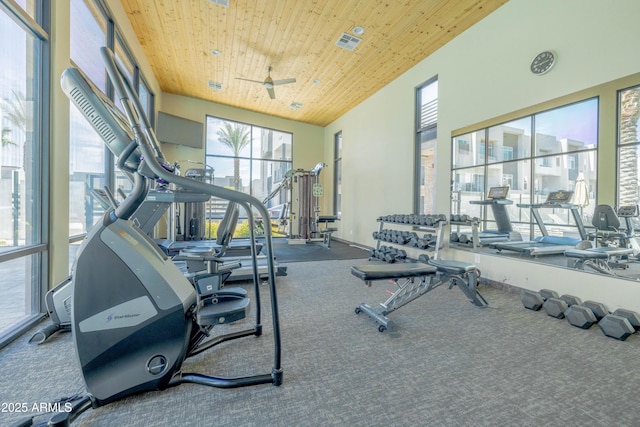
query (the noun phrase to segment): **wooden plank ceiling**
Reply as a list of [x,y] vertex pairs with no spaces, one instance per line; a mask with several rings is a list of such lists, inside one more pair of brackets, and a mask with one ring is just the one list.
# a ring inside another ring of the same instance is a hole
[[[508,0],[230,0],[227,8],[208,0],[121,0],[163,92],[187,96],[321,126],[327,125],[354,107],[436,50],[504,4]],[[295,78],[295,83],[274,87],[276,99],[272,99],[263,85],[238,79],[265,81],[268,66],[272,67],[271,77],[275,80]],[[364,28],[359,45],[352,51],[337,47],[336,43],[343,33],[352,35],[356,25]],[[214,91],[209,85],[209,81],[222,83],[222,90]],[[293,101],[303,106],[294,112],[290,106]],[[221,53],[216,56],[211,51],[215,49]]]

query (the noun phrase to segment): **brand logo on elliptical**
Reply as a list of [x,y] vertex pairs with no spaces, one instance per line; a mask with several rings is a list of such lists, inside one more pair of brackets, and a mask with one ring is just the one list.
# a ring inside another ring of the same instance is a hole
[[125,319],[130,318],[134,318],[140,316],[140,314],[138,313],[136,314],[129,314],[119,315],[111,314],[106,318],[107,323],[113,320]]

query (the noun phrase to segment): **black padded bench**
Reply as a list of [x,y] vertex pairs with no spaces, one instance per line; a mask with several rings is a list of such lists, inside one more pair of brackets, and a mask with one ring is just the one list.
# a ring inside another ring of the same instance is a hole
[[405,278],[411,278],[420,277],[436,273],[439,270],[433,266],[421,263],[401,263],[397,264],[386,264],[382,265],[374,264],[355,266],[351,267],[351,273],[362,280],[369,285],[372,281],[379,280]]
[[460,261],[452,260],[443,260],[429,259],[428,261],[429,265],[436,267],[438,270],[443,272],[447,274],[456,275],[463,275],[477,270],[475,265],[468,263]]
[[[488,303],[477,290],[477,283],[479,272],[475,265],[455,260],[437,260],[421,255],[420,262],[412,263],[384,264],[370,264],[351,267],[351,273],[362,280],[369,286],[376,280],[393,280],[398,287],[384,303],[380,303],[380,307],[374,308],[364,303],[355,309],[356,314],[364,312],[372,318],[379,324],[378,329],[381,333],[390,326],[391,322],[386,315],[398,309],[428,292],[445,283],[450,283],[450,288],[456,285],[462,290],[472,304],[479,307],[487,307]],[[402,279],[402,283],[397,282]]]

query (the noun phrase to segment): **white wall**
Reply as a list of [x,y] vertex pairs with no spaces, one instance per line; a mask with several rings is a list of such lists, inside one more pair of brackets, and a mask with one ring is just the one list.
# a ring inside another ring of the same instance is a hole
[[[413,208],[413,184],[415,87],[437,74],[439,82],[439,109],[436,169],[437,188],[435,213],[448,213],[450,202],[451,132],[457,129],[632,74],[640,71],[640,57],[637,46],[640,35],[640,2],[633,0],[606,2],[599,0],[511,0],[506,4],[352,110],[325,128],[325,159],[333,159],[333,135],[340,130],[343,134],[343,217],[336,236],[359,244],[374,245],[371,233],[375,229],[377,216],[393,213],[410,213]],[[477,257],[452,250],[450,256],[482,262],[484,276],[537,290],[542,287],[552,287],[562,293],[574,291],[578,296],[596,299],[612,305],[640,309],[640,286],[635,282],[617,280],[524,262],[509,262],[502,259]],[[600,165],[598,189],[606,200],[615,190],[615,163],[610,152],[615,143],[615,131],[599,142],[606,149],[610,165]],[[558,63],[548,75],[533,76],[528,69],[531,60],[537,53],[551,48],[559,54]]]

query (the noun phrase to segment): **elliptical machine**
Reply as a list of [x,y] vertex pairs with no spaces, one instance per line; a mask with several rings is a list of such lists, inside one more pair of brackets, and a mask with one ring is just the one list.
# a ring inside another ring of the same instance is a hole
[[[262,335],[260,289],[256,259],[253,210],[257,211],[266,223],[269,219],[269,213],[260,201],[249,195],[173,174],[170,165],[165,160],[138,97],[108,48],[102,47],[100,53],[135,138],[125,147],[111,147],[120,141],[110,133],[119,127],[111,106],[73,66],[63,73],[61,83],[65,92],[88,120],[98,123],[104,130],[101,135],[111,150],[119,153],[117,166],[133,175],[134,187],[125,200],[92,228],[79,249],[73,269],[72,330],[76,351],[88,393],[73,401],[71,411],[54,414],[44,425],[67,426],[86,410],[99,407],[136,393],[165,389],[187,382],[219,388],[231,388],[262,384],[282,385],[283,376],[281,361],[281,342],[270,227],[265,227],[263,250],[267,252],[268,278],[271,301],[274,358],[272,372],[234,378],[225,378],[182,372],[182,364],[185,359],[223,342],[251,335]],[[249,307],[249,300],[242,293],[224,289],[204,297],[199,296],[192,284],[150,238],[127,219],[143,201],[148,190],[150,180],[158,180],[179,185],[183,188],[233,202],[247,211],[254,269],[253,274],[255,293],[256,324],[251,329],[210,338],[210,331],[216,325],[233,322],[245,317]]]

